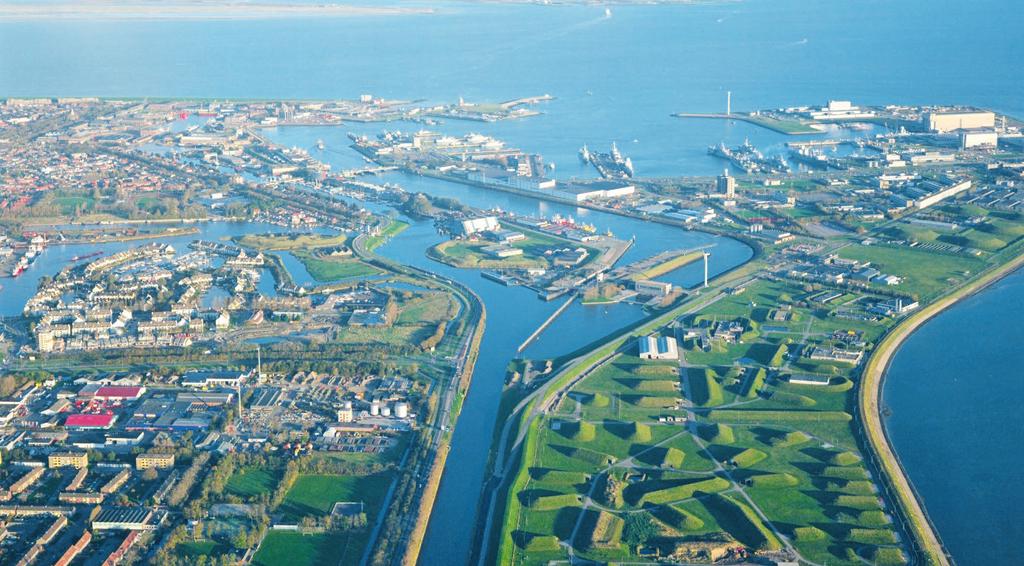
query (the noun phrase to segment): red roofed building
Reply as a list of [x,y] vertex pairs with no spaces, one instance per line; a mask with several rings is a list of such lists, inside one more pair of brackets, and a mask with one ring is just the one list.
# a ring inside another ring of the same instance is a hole
[[65,427],[76,429],[109,429],[116,420],[116,416],[111,414],[74,414],[68,416],[65,421]]
[[101,400],[134,400],[140,398],[145,392],[145,388],[137,386],[103,386],[98,389],[93,396],[94,399]]

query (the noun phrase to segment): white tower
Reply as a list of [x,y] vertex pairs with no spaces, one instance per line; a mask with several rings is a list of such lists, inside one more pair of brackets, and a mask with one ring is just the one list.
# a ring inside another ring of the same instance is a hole
[[710,253],[706,251],[703,252],[704,266],[704,287],[707,288],[708,286],[708,262]]
[[726,114],[727,116],[731,115],[731,91],[727,91],[727,101]]

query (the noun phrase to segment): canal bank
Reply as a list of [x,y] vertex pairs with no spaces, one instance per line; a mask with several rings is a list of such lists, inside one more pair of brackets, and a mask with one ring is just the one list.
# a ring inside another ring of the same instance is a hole
[[870,454],[893,501],[898,507],[900,518],[915,535],[920,546],[921,557],[926,563],[944,565],[951,564],[950,553],[943,544],[925,507],[922,496],[914,487],[900,458],[896,453],[886,425],[882,422],[882,388],[892,361],[903,344],[926,323],[961,301],[983,290],[1014,272],[1024,264],[1024,256],[1020,256],[996,268],[951,294],[927,306],[891,330],[881,342],[865,366],[859,389],[858,418],[863,428]]
[[[478,270],[458,269],[429,259],[424,250],[444,239],[429,221],[413,221],[409,228],[379,247],[377,253],[392,261],[419,268],[456,281],[478,293],[486,307],[489,324],[484,333],[472,383],[462,407],[446,459],[451,465],[445,466],[422,546],[419,564],[466,564],[476,543],[472,526],[480,516],[479,497],[483,489],[494,430],[503,392],[507,365],[525,338],[562,305],[540,301],[529,289],[503,286],[481,277]],[[524,215],[575,215],[618,233],[637,235],[637,244],[626,253],[622,262],[646,258],[666,249],[715,244],[716,255],[711,274],[723,273],[748,262],[755,252],[738,241],[626,217],[562,205],[405,174],[397,181],[408,189],[456,199],[484,209],[495,206]],[[642,309],[627,304],[596,308],[574,302],[522,354],[530,358],[555,358],[580,349],[648,318]],[[703,282],[703,264],[690,264],[666,274],[663,279],[688,288]]]

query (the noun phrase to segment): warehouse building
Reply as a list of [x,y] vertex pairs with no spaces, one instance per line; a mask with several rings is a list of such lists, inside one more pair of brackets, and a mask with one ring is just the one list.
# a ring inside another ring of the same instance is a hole
[[639,357],[642,359],[655,360],[674,360],[678,359],[678,350],[676,340],[670,337],[653,336],[642,337],[638,340],[639,350]]

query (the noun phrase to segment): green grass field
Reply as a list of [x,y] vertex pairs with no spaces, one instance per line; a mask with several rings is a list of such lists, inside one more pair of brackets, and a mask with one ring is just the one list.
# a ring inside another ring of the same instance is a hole
[[347,566],[359,563],[366,536],[366,533],[336,533],[304,534],[296,532],[270,531],[266,536],[253,560],[254,564],[262,566],[279,566],[285,564],[292,566]]
[[302,263],[313,278],[319,282],[329,282],[352,278],[377,275],[383,273],[380,269],[367,264],[357,259],[347,258],[321,258],[315,257],[306,252],[294,252],[295,257]]
[[951,282],[959,282],[983,269],[985,264],[982,260],[969,257],[935,253],[911,248],[901,247],[850,245],[841,249],[838,253],[843,258],[871,262],[873,266],[886,273],[905,277],[905,281],[896,288],[916,294],[923,299],[933,298],[949,289]]
[[319,516],[328,514],[337,501],[364,501],[368,517],[373,515],[387,488],[390,476],[384,473],[372,476],[363,476],[359,477],[326,475],[303,475],[298,478],[287,494],[279,510],[286,517],[297,520],[305,516]]
[[251,497],[255,497],[265,493],[270,494],[274,489],[278,480],[277,475],[273,470],[269,470],[256,468],[246,468],[236,472],[229,480],[226,489],[227,492],[244,498]]

